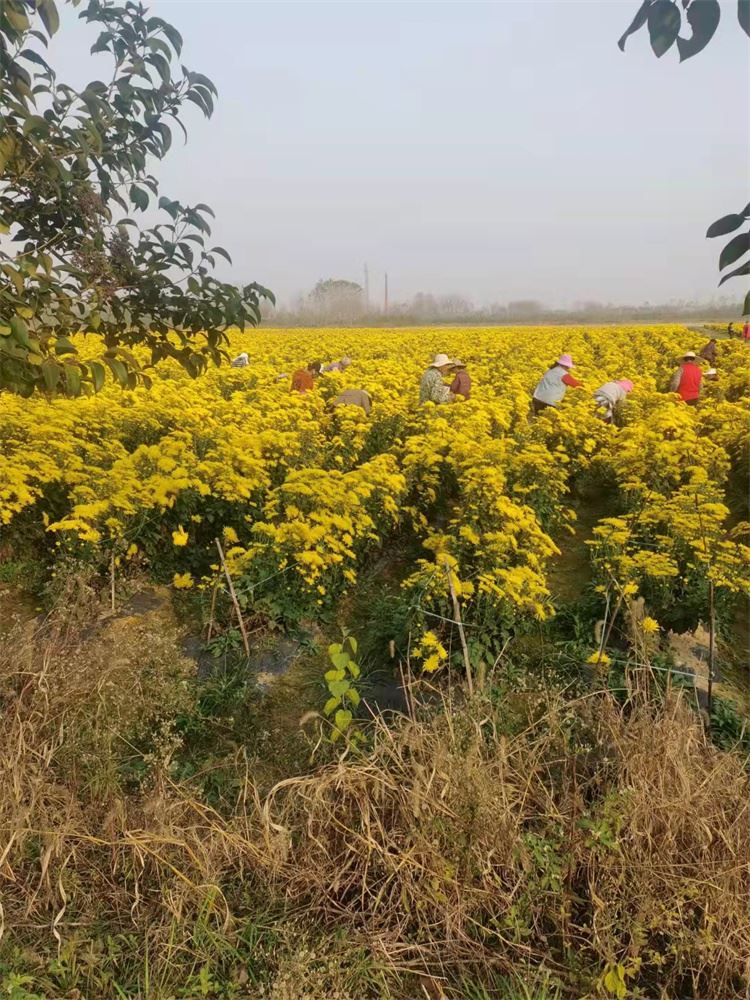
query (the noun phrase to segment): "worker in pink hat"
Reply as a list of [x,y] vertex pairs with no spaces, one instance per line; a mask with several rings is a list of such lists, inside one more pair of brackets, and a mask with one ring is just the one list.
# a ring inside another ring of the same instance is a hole
[[541,378],[534,391],[532,401],[533,414],[537,414],[549,407],[554,406],[562,400],[565,395],[567,388],[579,388],[583,385],[569,373],[575,367],[571,355],[566,353],[561,355],[550,367]]
[[634,387],[633,382],[628,379],[623,379],[615,381],[607,382],[594,392],[594,399],[597,405],[597,415],[601,417],[605,423],[612,424],[616,409],[620,408]]

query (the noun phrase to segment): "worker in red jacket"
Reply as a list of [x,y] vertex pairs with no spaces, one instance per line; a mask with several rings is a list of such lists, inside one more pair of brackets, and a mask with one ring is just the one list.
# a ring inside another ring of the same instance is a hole
[[697,361],[695,352],[689,351],[684,356],[680,367],[673,377],[670,388],[677,393],[686,404],[692,406],[696,405],[700,396],[702,379],[702,371]]

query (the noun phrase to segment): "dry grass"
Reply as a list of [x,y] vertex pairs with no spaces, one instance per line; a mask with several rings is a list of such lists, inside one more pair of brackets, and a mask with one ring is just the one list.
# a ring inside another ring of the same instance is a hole
[[[108,626],[77,646],[59,633],[0,648],[0,898],[5,944],[53,952],[77,936],[128,931],[150,953],[164,983],[182,978],[216,947],[196,944],[196,925],[229,942],[259,895],[286,912],[304,912],[307,931],[346,931],[345,939],[361,943],[395,982],[413,984],[426,976],[436,987],[528,967],[545,967],[565,983],[572,996],[595,995],[605,971],[620,962],[648,996],[696,996],[706,1000],[750,996],[750,822],[750,786],[740,758],[711,748],[694,716],[676,695],[659,708],[642,701],[622,710],[606,695],[531,707],[527,722],[484,699],[388,729],[378,723],[368,754],[319,767],[312,775],[284,780],[261,802],[241,750],[236,763],[240,793],[231,815],[221,815],[197,799],[193,785],[175,785],[169,768],[177,742],[172,719],[190,708],[187,670],[168,625],[145,617],[136,624]],[[153,745],[146,777],[137,787],[121,780],[131,743],[147,731]],[[313,947],[276,969],[279,984]]]

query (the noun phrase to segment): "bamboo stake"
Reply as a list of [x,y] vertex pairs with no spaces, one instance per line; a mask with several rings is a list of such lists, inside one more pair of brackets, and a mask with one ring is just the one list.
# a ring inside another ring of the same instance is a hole
[[217,537],[215,542],[227,582],[230,595],[238,621],[245,651],[248,661],[250,656],[249,644],[244,622],[239,604],[220,541]]
[[110,568],[110,586],[111,606],[111,610],[114,614],[116,608],[115,573],[115,555],[113,550],[111,555]]
[[616,604],[611,618],[605,632],[603,634],[603,639],[600,647],[596,666],[598,667],[601,663],[602,657],[606,648],[618,614],[624,598],[624,594],[621,593]]
[[446,561],[445,568],[448,579],[449,589],[453,605],[456,622],[458,626],[464,661],[466,671],[469,696],[473,698],[473,683],[470,659],[463,626],[459,603],[454,589],[450,567]]

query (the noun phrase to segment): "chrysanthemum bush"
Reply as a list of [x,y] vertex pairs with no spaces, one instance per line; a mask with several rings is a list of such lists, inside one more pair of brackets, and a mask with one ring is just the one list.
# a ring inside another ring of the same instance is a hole
[[[79,400],[0,397],[0,521],[5,551],[33,542],[51,572],[57,550],[89,561],[103,573],[115,558],[121,574],[134,559],[154,576],[184,587],[212,587],[218,560],[214,542],[229,527],[237,538],[225,545],[232,574],[245,594],[272,599],[292,616],[310,614],[354,585],[365,561],[399,532],[427,542],[423,561],[415,562],[412,583],[423,591],[421,606],[451,617],[446,571],[432,572],[446,554],[453,560],[467,616],[504,623],[547,616],[555,596],[549,589],[548,569],[575,523],[573,492],[588,477],[596,477],[614,496],[620,520],[596,530],[594,556],[606,577],[640,586],[649,579],[689,581],[707,569],[739,581],[745,553],[741,537],[726,535],[726,484],[731,472],[746,468],[750,425],[750,354],[740,342],[721,342],[720,381],[706,384],[700,408],[690,410],[665,389],[683,350],[700,346],[700,336],[682,327],[600,329],[320,330],[234,333],[231,348],[250,352],[249,368],[212,370],[195,382],[171,362],[154,369],[152,388],[124,391],[108,385],[100,394]],[[463,356],[474,380],[472,400],[447,407],[417,406],[418,378],[436,349]],[[529,421],[529,396],[539,375],[562,349],[572,352],[586,390],[569,392],[561,407]],[[617,427],[607,427],[596,416],[591,394],[603,381],[628,375],[637,384]],[[355,360],[345,373],[326,373],[306,396],[290,393],[288,373],[311,358],[331,359],[347,353]],[[330,408],[330,400],[345,387],[365,388],[374,399],[371,417],[354,408]],[[82,356],[96,349],[95,338],[80,337]],[[713,539],[712,555],[699,550],[703,534]]]

